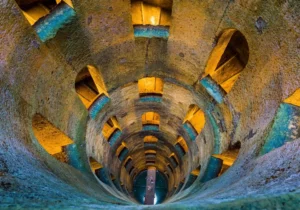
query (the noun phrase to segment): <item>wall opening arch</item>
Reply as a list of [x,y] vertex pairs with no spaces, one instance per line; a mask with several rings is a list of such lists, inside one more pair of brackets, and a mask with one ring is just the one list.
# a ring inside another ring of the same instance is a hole
[[160,119],[160,115],[158,113],[154,112],[147,112],[142,115],[142,120],[143,130],[151,130],[158,131],[159,129]]
[[121,129],[117,120],[116,117],[112,117],[105,122],[102,129],[102,134],[107,141],[108,141],[110,146],[113,146],[117,141],[121,135],[122,134]]
[[195,141],[196,137],[200,134],[205,124],[205,115],[204,113],[197,105],[193,104],[189,106],[189,109],[184,119],[183,124],[184,129],[185,129],[192,141]]
[[154,77],[146,77],[139,80],[138,81],[138,86],[140,98],[140,101],[145,102],[161,102],[163,93],[163,89],[164,83],[162,79]]
[[177,139],[177,141],[174,146],[176,151],[177,151],[181,158],[188,152],[188,145],[186,143],[185,139],[181,136],[180,135]]
[[90,117],[94,119],[97,115],[102,109],[109,101],[111,99],[109,99],[105,84],[101,74],[96,68],[90,65],[88,65],[79,72],[76,77],[75,82],[75,90],[82,102],[89,111],[89,113]]
[[148,0],[131,0],[131,8],[132,22],[134,29],[134,33],[135,37],[146,37],[150,38],[155,37],[168,38],[169,34],[169,27],[171,24],[171,19],[173,0],[162,0],[158,1]]
[[213,154],[210,158],[206,169],[202,178],[201,177],[201,182],[205,182],[215,178],[222,175],[224,173],[233,165],[236,160],[238,156],[241,145],[240,141],[239,141],[234,144],[229,146],[227,150],[220,154]]
[[66,23],[70,22],[76,13],[73,9],[73,5],[71,0],[49,0],[45,1],[39,0],[32,1],[16,0],[16,2],[19,6],[23,14],[28,21],[30,25],[32,25],[42,42],[44,42],[54,37],[59,30],[59,29],[63,28]]
[[237,80],[239,76],[247,64],[249,57],[249,49],[247,41],[245,37],[241,32],[236,29],[225,29],[218,38],[217,43],[211,53],[206,65],[204,77],[200,82],[207,90],[210,95],[217,100],[217,102],[221,103],[225,95],[230,91]]
[[176,153],[171,153],[169,157],[170,163],[172,164],[173,168],[175,168],[179,165],[179,161],[176,155],[174,154]]
[[198,166],[198,167],[191,171],[191,172],[188,177],[187,182],[184,189],[186,189],[190,187],[196,180],[198,177],[200,173],[201,167],[201,165]]
[[103,167],[104,166],[97,161],[97,160],[92,157],[89,157],[89,163],[92,171],[100,181],[107,185],[110,185],[110,181],[109,179],[108,172],[107,168]]
[[146,148],[151,147],[155,147],[158,141],[158,139],[154,136],[152,136],[148,135],[150,136],[145,136],[144,139],[144,147]]
[[52,156],[62,162],[68,163],[69,159],[68,157],[67,146],[73,144],[73,140],[72,140],[40,114],[35,114],[32,119],[32,124],[33,132],[40,145]]
[[117,149],[116,154],[116,155],[121,162],[126,158],[129,152],[129,151],[125,142],[122,142]]

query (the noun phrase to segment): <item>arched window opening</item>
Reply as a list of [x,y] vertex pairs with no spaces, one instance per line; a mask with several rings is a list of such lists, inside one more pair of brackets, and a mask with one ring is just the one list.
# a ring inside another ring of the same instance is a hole
[[164,173],[168,180],[170,177],[170,176],[167,171],[164,171]]
[[200,181],[203,183],[215,178],[218,177],[219,174],[222,168],[222,166],[223,160],[215,157],[213,156],[212,155],[208,161],[207,167]]
[[117,148],[116,155],[119,159],[121,162],[126,158],[129,152],[129,151],[125,143],[126,142],[122,142],[120,146]]
[[145,153],[145,158],[148,159],[152,159],[153,160],[154,159],[155,161],[156,157],[156,151],[154,150],[146,150]]
[[128,156],[130,157],[126,157],[128,158],[125,160],[124,168],[125,167],[128,172],[132,166],[133,162],[132,161],[132,157]]
[[135,167],[133,165],[129,171],[129,172],[130,177],[133,173],[134,175]]
[[201,182],[205,182],[215,178],[221,175],[226,172],[226,170],[232,166],[236,159],[238,155],[241,145],[241,144],[238,140],[238,142],[228,148],[229,149],[221,154],[213,154],[210,158],[205,172],[202,178],[201,177]]
[[110,182],[108,176],[108,172],[106,168],[102,166],[99,162],[97,162],[94,158],[90,157],[89,160],[90,165],[91,169],[95,174],[98,179],[102,182],[108,185],[110,185]]
[[177,159],[177,156],[173,153],[169,156],[170,162],[175,169],[178,165],[179,163],[178,157]]
[[114,178],[116,177],[111,173],[110,174],[110,178],[112,182],[117,189],[117,190],[121,191],[121,187],[119,183],[118,179]]
[[117,141],[121,135],[122,133],[120,127],[116,118],[117,117],[111,117],[104,125],[102,131],[102,133],[105,139],[109,142],[110,146],[113,146]]
[[154,1],[152,0],[131,0],[131,7],[132,21],[134,28],[134,33],[136,37],[149,37],[147,38],[155,37],[168,38],[169,34],[169,27],[171,24],[171,20],[172,8],[173,0]]
[[23,14],[28,21],[35,29],[40,39],[44,42],[54,37],[60,28],[62,28],[66,23],[70,22],[75,15],[75,11],[73,9],[72,0],[34,0],[30,1],[20,0],[15,0],[21,9]]
[[152,147],[156,147],[156,145],[158,141],[158,139],[156,137],[152,136],[147,136],[145,137],[144,138],[144,147],[147,148]]
[[123,182],[120,182],[122,192],[126,194],[128,194],[127,189],[126,191],[126,187]]
[[282,146],[286,143],[298,139],[300,136],[300,87],[290,96],[283,101],[280,105],[276,113],[271,129],[266,138],[260,154],[262,155]]
[[191,105],[189,108],[188,112],[184,120],[183,125],[184,128],[187,132],[192,141],[195,141],[196,137],[199,135],[205,124],[205,117],[204,113],[199,107],[195,105]]
[[232,146],[229,147],[229,149],[221,154],[213,154],[214,157],[222,160],[222,166],[218,175],[219,176],[226,172],[226,170],[232,166],[236,159],[239,153],[239,152],[241,145],[241,144],[238,140],[238,142]]
[[34,134],[36,138],[42,147],[51,155],[60,161],[63,162],[67,163],[68,161],[67,146],[74,143],[71,139],[62,132],[47,120],[41,115],[39,114],[35,114],[32,120],[32,125]]
[[185,180],[186,179],[182,179],[179,183],[178,187],[177,187],[175,192],[173,193],[175,194],[179,192],[182,188],[184,184]]
[[147,78],[140,79],[138,82],[139,93],[140,95],[140,100],[143,102],[161,102],[163,93],[163,86],[164,84],[162,79],[153,77],[145,77]]
[[168,163],[167,165],[167,169],[172,173],[174,173],[174,171],[171,165]]
[[195,181],[199,175],[200,174],[201,166],[200,164],[198,167],[191,172],[189,176],[186,184],[184,189],[186,189],[192,185]]
[[155,166],[155,160],[146,160],[146,166]]
[[143,130],[149,131],[148,130],[158,131],[159,129],[160,118],[159,114],[158,114],[154,112],[147,112],[143,114],[142,117]]
[[144,142],[146,142],[157,143],[158,141],[158,139],[154,136],[145,136],[144,138]]
[[101,110],[109,101],[110,100],[102,77],[98,70],[94,67],[89,65],[79,72],[76,78],[75,83],[75,89],[78,95],[82,102],[89,111],[91,117],[94,119]]
[[175,144],[175,148],[178,153],[179,154],[181,158],[188,152],[188,147],[185,140],[182,136],[179,136],[176,143]]
[[94,172],[99,169],[103,168],[103,166],[93,158],[91,156],[89,159],[90,166],[93,172]]
[[246,39],[241,32],[235,29],[226,29],[221,35],[218,39],[216,47],[213,50],[209,58],[206,66],[205,73],[206,77],[201,80],[201,84],[206,88],[208,92],[217,102],[221,103],[226,93],[230,92],[234,84],[237,80],[240,74],[247,64],[249,56],[249,48]]

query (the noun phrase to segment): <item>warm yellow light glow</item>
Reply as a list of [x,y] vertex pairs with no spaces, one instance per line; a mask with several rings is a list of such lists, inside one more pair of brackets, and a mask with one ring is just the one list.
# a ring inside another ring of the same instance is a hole
[[140,95],[151,94],[157,94],[162,95],[163,93],[163,83],[162,79],[153,77],[145,77],[147,78],[140,79],[138,82],[138,86]]
[[73,143],[73,141],[67,136],[58,129],[42,116],[38,114],[36,114],[33,118],[32,122],[33,130],[35,136],[38,141],[41,145],[49,154],[53,155],[62,152],[62,147]]
[[156,170],[156,167],[154,166],[150,166],[146,169],[151,170]]
[[103,166],[94,159],[95,158],[90,157],[89,160],[92,171],[95,172],[95,170],[102,168]]
[[[47,7],[42,4],[35,4],[34,6],[28,9],[24,10],[22,10],[22,12],[27,20],[28,20],[31,25],[33,25],[41,18],[49,14],[50,12],[50,11]],[[73,8],[73,5],[71,0],[56,0],[57,5],[58,4],[62,1],[63,1],[71,7]]]
[[145,154],[156,154],[156,151],[154,150],[147,150],[146,149]]
[[104,125],[102,131],[103,136],[108,140],[112,134],[116,129],[120,129],[119,125],[116,118],[114,117],[110,118]]
[[192,125],[199,135],[205,124],[205,117],[204,113],[199,107],[195,105],[191,105],[187,114],[183,122],[184,124],[187,121]]
[[116,156],[120,156],[119,155],[124,148],[127,148],[125,142],[122,142],[120,146],[118,147],[116,152]]
[[226,93],[230,92],[230,91],[232,88],[234,84],[237,80],[239,77],[240,73],[237,73],[237,74],[233,76],[227,80],[225,82],[221,83],[221,87],[226,91]]
[[125,159],[124,163],[126,163],[123,165],[126,165],[128,161],[132,160],[132,158],[133,157],[129,156]]
[[88,65],[88,66],[78,73],[78,74],[75,81],[75,88],[78,95],[81,100],[87,109],[88,108],[89,108],[94,101],[101,95],[104,94],[108,96],[104,82],[102,76],[98,70],[94,67],[90,65]]
[[160,117],[159,114],[158,114],[154,112],[147,112],[143,114],[142,117],[142,122],[143,126],[145,124],[150,124],[159,125],[160,121]]
[[33,25],[41,18],[49,14],[50,12],[48,8],[41,4],[37,4],[29,9],[22,11],[24,15],[31,25]]
[[94,66],[88,65],[87,66],[88,70],[93,80],[94,81],[99,93],[100,96],[103,93],[108,96],[108,95],[104,81],[102,76],[99,70],[97,70]]
[[196,169],[192,171],[191,174],[195,176],[199,176],[200,172],[200,170],[198,169]]
[[244,37],[240,32],[235,29],[226,29],[219,38],[216,46],[213,50],[208,60],[205,71],[205,76],[210,75],[212,79],[218,83],[227,93],[231,90],[234,84],[237,80],[241,72],[245,67],[248,61],[249,51],[246,39]]
[[157,23],[154,16],[151,16],[150,21],[152,26],[153,25],[157,25]]
[[133,25],[155,25],[153,26],[160,25],[169,26],[171,21],[171,13],[162,9],[162,8],[145,3],[141,1],[136,1],[138,2],[132,2],[131,7],[132,21]]
[[238,149],[234,150],[229,150],[221,154],[212,154],[214,155],[211,155],[215,157],[223,160],[223,165],[232,166],[232,165],[235,161],[238,155],[239,151]]
[[206,74],[213,74],[215,70],[216,70],[220,60],[226,49],[230,41],[233,34],[235,33],[236,29],[227,29],[229,30],[225,30],[224,32],[218,40],[218,42],[216,46],[213,50],[208,60],[205,71]]
[[186,153],[188,152],[188,147],[185,140],[182,136],[179,136],[176,143],[175,144],[177,144],[177,143],[180,144],[182,148],[183,148]]
[[288,103],[296,106],[300,106],[300,88],[296,90],[291,96],[284,100],[284,103]]
[[169,157],[170,158],[174,157],[177,163],[179,163],[179,161],[176,155],[174,154],[176,153],[171,153]]
[[144,138],[144,142],[148,142],[155,143],[159,140],[155,137],[153,136],[145,136]]
[[63,1],[71,7],[74,8],[71,0],[56,0],[57,5],[58,4]]

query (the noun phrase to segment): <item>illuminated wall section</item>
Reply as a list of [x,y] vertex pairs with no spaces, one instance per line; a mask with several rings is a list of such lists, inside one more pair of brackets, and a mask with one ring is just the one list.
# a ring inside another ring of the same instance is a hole
[[154,161],[155,164],[156,156],[156,151],[154,150],[146,150],[145,153],[146,163],[147,165],[147,161]]
[[247,64],[249,56],[249,51],[248,44],[245,38],[242,33],[235,29],[227,29],[219,36],[216,47],[212,51],[207,63],[204,77],[199,81],[202,85],[207,91],[218,103],[222,103],[224,97],[232,88],[234,84],[237,80],[240,74]]
[[129,158],[128,156],[124,162],[126,162],[124,164],[125,169],[126,167],[127,172],[129,172],[131,168],[132,166],[133,168],[133,164],[132,157],[129,156]]
[[168,162],[167,166],[167,170],[171,173],[174,173],[174,170],[170,164]]
[[176,151],[177,151],[181,158],[188,152],[188,147],[184,138],[180,136],[179,136],[177,140],[177,141],[174,146],[175,146]]
[[196,138],[199,135],[205,124],[205,118],[204,113],[199,107],[195,105],[191,105],[189,108],[188,112],[183,122],[183,126],[186,131],[193,142]]
[[56,0],[50,0],[48,1],[17,1],[25,17],[32,26],[33,26],[39,37],[43,42],[55,37],[56,33],[68,23],[72,21],[76,14],[74,10],[73,11],[73,6],[71,0],[67,0],[63,1],[59,0],[55,1]]
[[147,112],[142,115],[142,120],[143,130],[146,131],[158,131],[159,129],[160,118],[159,114],[158,114],[154,112]]
[[205,182],[215,178],[222,175],[224,173],[233,165],[236,160],[238,156],[241,145],[239,141],[233,145],[229,146],[228,150],[220,154],[213,154],[210,158],[208,164],[208,165],[202,178],[201,177],[201,182]]
[[158,139],[156,137],[152,136],[148,136],[144,137],[144,147],[147,148],[156,147],[156,145],[158,141]]
[[68,163],[69,159],[67,150],[67,146],[73,144],[74,142],[57,128],[47,120],[41,115],[39,114],[35,114],[32,120],[32,126],[34,134],[37,140],[44,149],[51,155],[57,159],[62,162]]
[[134,33],[135,37],[144,37],[151,38],[153,37],[168,38],[169,34],[169,27],[171,23],[172,1],[164,5],[157,1],[151,1],[153,2],[145,1],[131,1],[131,7],[132,21],[134,28]]
[[119,159],[121,162],[126,159],[127,155],[128,155],[129,151],[125,143],[126,142],[122,142],[120,146],[117,148],[116,155]]
[[95,119],[98,114],[110,100],[108,96],[104,82],[102,76],[98,70],[94,67],[90,65],[89,65],[79,72],[76,78],[75,83],[75,90],[82,102],[89,111],[89,114],[92,119]]
[[164,84],[162,79],[153,77],[145,77],[147,78],[140,79],[138,82],[139,93],[140,97],[140,101],[145,102],[161,102],[163,93],[163,86]]
[[223,162],[223,160],[215,157],[213,156],[211,156],[208,162],[208,164],[203,176],[200,181],[200,182],[204,182],[203,183],[215,178],[218,177],[219,174],[222,168]]
[[238,147],[233,149],[229,149],[221,154],[213,154],[212,156],[214,157],[222,160],[222,167],[218,175],[219,176],[226,172],[233,164],[236,160],[238,156],[240,147],[240,143]]
[[116,118],[117,117],[112,117],[103,125],[102,134],[107,141],[109,142],[110,146],[113,146],[117,141],[120,137],[122,133],[120,127]]
[[94,158],[90,157],[89,160],[90,165],[91,169],[95,174],[98,179],[102,182],[108,185],[110,185],[110,182],[108,174],[108,170],[102,166],[99,162],[97,162]]
[[92,171],[94,172],[99,169],[103,168],[103,166],[93,158],[91,156],[89,159],[90,166]]
[[201,166],[198,167],[192,171],[188,177],[188,179],[184,189],[186,189],[192,185],[195,181],[199,175],[200,173]]
[[291,96],[284,100],[284,102],[280,104],[280,106],[273,121],[272,127],[269,133],[266,138],[265,143],[262,148],[261,155],[265,154],[273,150],[282,146],[287,142],[292,141],[300,137],[300,89],[297,89]]
[[179,163],[178,159],[174,153],[172,153],[169,157],[170,162],[174,169],[175,168],[177,167]]
[[119,180],[117,179],[116,178],[111,172],[110,174],[110,178],[113,184],[117,189],[117,190],[122,191],[122,190]]

